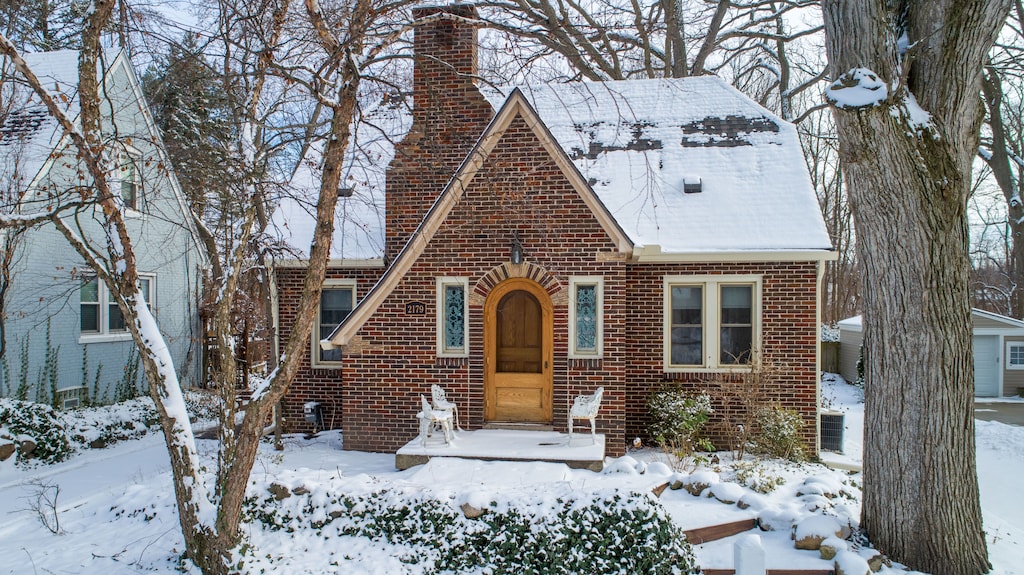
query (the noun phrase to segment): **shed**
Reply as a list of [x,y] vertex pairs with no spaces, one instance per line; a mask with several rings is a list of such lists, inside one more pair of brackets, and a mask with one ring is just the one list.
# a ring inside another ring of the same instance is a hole
[[[1024,388],[1024,321],[977,309],[972,309],[973,343],[975,371],[975,396],[982,397],[1016,396],[1019,388]],[[839,322],[840,338],[840,374],[848,381],[852,382],[857,380],[857,364],[863,339],[861,316],[855,316]]]

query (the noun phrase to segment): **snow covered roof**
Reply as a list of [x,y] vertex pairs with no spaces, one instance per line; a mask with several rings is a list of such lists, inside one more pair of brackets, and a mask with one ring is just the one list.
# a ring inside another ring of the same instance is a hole
[[[657,246],[663,254],[676,254],[761,251],[829,250],[831,244],[804,161],[795,129],[715,76],[687,78],[517,86],[636,247]],[[332,258],[354,260],[382,257],[384,243],[385,171],[394,153],[394,146],[412,126],[409,109],[386,102],[365,114],[350,148],[347,181],[354,187],[352,198],[340,198]],[[302,167],[293,179],[299,195],[283,200],[273,219],[297,258],[308,253],[320,169],[313,160]],[[501,108],[516,86],[481,89],[496,111]]]
[[[689,78],[553,84],[519,86],[551,132],[631,239],[639,246],[659,245],[664,253],[759,250],[823,250],[832,247],[802,155],[796,130],[715,76]],[[481,90],[497,109],[514,87]]]
[[[337,210],[330,259],[343,260],[369,260],[383,257],[385,241],[385,177],[386,169],[394,155],[394,145],[405,136],[411,126],[412,116],[406,104],[398,98],[371,98],[363,103],[361,121],[353,125],[352,142],[346,154],[346,170],[343,176]],[[312,150],[293,175],[290,193],[281,198],[272,218],[272,227],[297,259],[307,258],[314,230],[316,206],[321,178],[320,150]]]
[[[39,172],[63,135],[58,125],[35,94],[24,84],[10,82],[14,93],[5,96],[10,97],[12,104],[11,111],[0,125],[0,181],[14,182],[17,189],[30,183]],[[77,96],[78,72],[78,52],[70,50],[23,54],[23,58],[45,87],[57,97],[57,101],[66,105],[66,112],[71,119],[77,117],[80,108]]]

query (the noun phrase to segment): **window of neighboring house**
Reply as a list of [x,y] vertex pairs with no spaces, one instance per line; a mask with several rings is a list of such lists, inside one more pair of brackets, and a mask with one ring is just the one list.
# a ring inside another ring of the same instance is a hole
[[[101,339],[105,338],[120,339],[128,335],[127,324],[120,309],[109,293],[105,284],[94,277],[83,279],[80,291],[80,328],[83,339]],[[139,280],[142,294],[145,301],[152,306],[155,282],[155,276],[150,274],[140,275]]]
[[1024,341],[1008,341],[1006,344],[1007,348],[1006,353],[1006,365],[1007,369],[1018,370],[1024,370]]
[[118,162],[116,186],[125,205],[125,207],[131,210],[140,211],[142,207],[141,196],[141,180],[138,168],[139,156],[134,153],[124,153],[119,155]]
[[354,307],[356,299],[356,286],[354,281],[348,280],[326,280],[323,287],[318,312],[318,320],[314,327],[314,331],[312,339],[313,349],[313,366],[318,367],[341,367],[342,353],[341,349],[323,350],[318,343],[323,339],[329,337],[334,330],[351,312]]
[[468,282],[468,278],[437,278],[437,354],[442,357],[464,357],[468,355]]
[[577,358],[598,358],[602,356],[603,350],[603,280],[599,277],[572,277],[570,281],[570,300],[569,313],[570,357]]
[[749,362],[760,341],[760,278],[756,276],[683,276],[665,278],[665,370],[672,371],[726,369]]

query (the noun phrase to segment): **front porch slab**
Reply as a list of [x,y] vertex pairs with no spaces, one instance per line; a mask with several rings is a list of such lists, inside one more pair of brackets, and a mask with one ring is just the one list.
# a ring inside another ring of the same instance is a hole
[[425,463],[434,457],[451,457],[497,461],[542,461],[563,463],[572,468],[599,471],[603,469],[605,450],[605,437],[602,433],[594,436],[593,442],[590,433],[575,433],[570,441],[568,434],[550,431],[532,431],[497,429],[484,429],[471,431],[458,431],[451,444],[446,445],[440,437],[429,437],[426,447],[422,445],[419,436],[396,452],[396,467],[401,470]]

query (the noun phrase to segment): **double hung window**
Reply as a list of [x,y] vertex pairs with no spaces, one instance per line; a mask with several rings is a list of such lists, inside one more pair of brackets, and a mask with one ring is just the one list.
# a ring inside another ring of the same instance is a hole
[[750,362],[759,344],[760,288],[760,278],[756,276],[679,276],[664,278],[665,311],[664,362],[666,371],[679,371],[725,369]]

